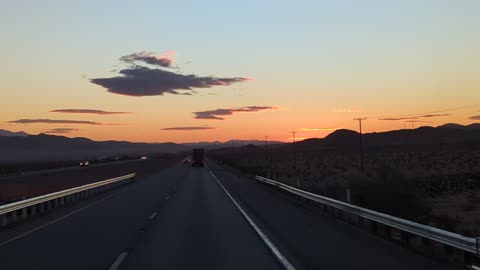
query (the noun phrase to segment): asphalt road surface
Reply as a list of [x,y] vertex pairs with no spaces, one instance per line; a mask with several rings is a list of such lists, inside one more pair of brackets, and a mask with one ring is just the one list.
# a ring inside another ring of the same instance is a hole
[[[283,269],[281,265],[271,251],[210,173],[208,168],[195,168],[182,164],[175,164],[136,182],[114,190],[99,197],[86,200],[71,208],[61,209],[50,214],[0,232],[0,269],[6,269]],[[452,269],[444,265],[371,235],[350,225],[326,216],[322,216],[273,189],[210,163],[212,172],[237,201],[239,205],[286,259],[297,269]],[[6,244],[1,243],[32,230],[24,236]],[[53,219],[58,221],[48,225]]]

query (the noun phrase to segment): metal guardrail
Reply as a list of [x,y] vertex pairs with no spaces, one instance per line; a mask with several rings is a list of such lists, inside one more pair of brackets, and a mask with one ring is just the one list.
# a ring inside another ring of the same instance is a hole
[[403,231],[436,241],[455,248],[479,255],[480,255],[480,238],[471,238],[436,228],[424,225],[403,219],[374,211],[322,196],[293,187],[270,179],[259,176],[256,176],[256,180],[275,186],[294,194],[329,206],[351,214],[395,228],[399,230]]
[[4,205],[0,206],[0,216],[4,215],[8,213],[46,202],[50,201],[85,191],[101,187],[118,182],[123,180],[132,179],[137,175],[134,173],[127,175],[123,176],[105,180],[81,186],[60,191],[28,199]]

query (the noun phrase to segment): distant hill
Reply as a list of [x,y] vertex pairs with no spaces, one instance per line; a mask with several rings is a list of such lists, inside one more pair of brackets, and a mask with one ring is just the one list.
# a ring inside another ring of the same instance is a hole
[[465,126],[458,124],[453,123],[449,123],[438,127],[439,128],[459,129],[467,130],[471,130],[480,129],[480,123],[476,123],[468,125],[469,126]]
[[2,129],[0,129],[0,136],[18,137],[22,137],[29,136],[29,134],[22,131],[18,132],[14,132]]
[[[236,147],[240,147],[248,145],[265,145],[265,141],[257,140],[228,140],[230,141],[222,142],[217,141],[211,142],[202,142],[184,143],[181,145],[189,146],[187,147],[215,148]],[[276,141],[268,141],[269,146],[270,145],[277,144],[284,144],[284,142]]]
[[43,161],[47,161],[69,159],[67,160],[84,159],[96,159],[100,157],[116,155],[140,155],[150,153],[172,153],[189,150],[189,148],[183,145],[172,143],[134,143],[123,141],[95,141],[85,138],[72,138],[42,134],[37,135],[17,136],[0,136],[0,163],[9,163]]
[[[469,143],[480,144],[480,124],[473,124],[468,126],[464,126],[456,124],[447,124],[439,127],[422,127],[415,129],[406,129],[383,132],[363,134],[364,145],[370,147],[400,146],[401,145],[437,145],[459,143]],[[310,148],[314,147],[327,148],[345,148],[354,149],[358,147],[360,138],[358,132],[344,129],[335,131],[323,139],[309,139],[295,143],[300,148]]]

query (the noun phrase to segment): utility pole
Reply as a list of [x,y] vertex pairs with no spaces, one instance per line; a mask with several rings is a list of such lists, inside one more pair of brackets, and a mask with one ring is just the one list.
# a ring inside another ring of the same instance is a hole
[[268,151],[268,136],[265,136],[265,165],[267,173],[267,179],[269,176],[269,172]]
[[296,159],[295,144],[295,134],[297,133],[296,131],[292,131],[293,137],[292,136],[293,140],[292,148],[293,150],[293,157],[294,169],[296,169]]
[[362,125],[362,121],[366,120],[368,118],[356,118],[352,119],[359,122],[359,128],[360,146],[360,164],[361,172],[365,171],[364,170],[364,166],[363,149],[363,142]]
[[268,136],[265,136],[265,155],[267,162],[268,160]]

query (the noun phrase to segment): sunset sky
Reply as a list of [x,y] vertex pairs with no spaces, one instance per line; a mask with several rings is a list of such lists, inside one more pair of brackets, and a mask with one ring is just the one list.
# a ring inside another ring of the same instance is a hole
[[71,137],[86,137],[96,140],[126,140],[138,142],[179,142],[265,139],[287,141],[295,130],[298,138],[323,137],[338,128],[359,129],[354,117],[366,117],[364,132],[375,132],[428,125],[435,126],[451,122],[463,124],[480,123],[480,0],[418,0],[258,1],[2,1],[0,10],[1,48],[0,85],[0,129],[37,134],[43,132]]

